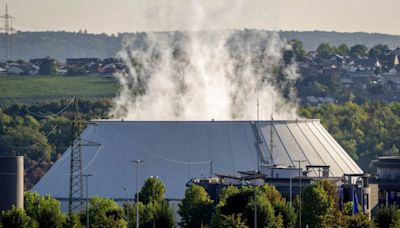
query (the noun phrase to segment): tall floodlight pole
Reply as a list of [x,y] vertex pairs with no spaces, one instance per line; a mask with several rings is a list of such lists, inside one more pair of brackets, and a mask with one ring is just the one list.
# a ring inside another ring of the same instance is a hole
[[139,210],[138,206],[139,200],[139,164],[145,161],[141,160],[132,160],[130,161],[136,163],[137,167],[137,188],[136,205],[136,228],[139,228]]
[[302,169],[301,168],[301,163],[308,161],[306,160],[293,160],[294,162],[298,162],[299,174],[299,227],[301,228],[302,226],[301,219],[302,215],[301,217],[302,209],[302,201],[301,203],[302,198],[301,181],[302,174],[301,173]]
[[127,210],[126,214],[127,218],[127,227],[129,228],[129,198],[128,191],[126,186],[123,187],[123,188],[126,194],[126,206]]
[[88,182],[88,178],[92,176],[92,174],[85,174],[87,175],[82,175],[85,179],[86,195],[86,224],[87,228],[89,228],[89,209],[88,192],[89,187]]

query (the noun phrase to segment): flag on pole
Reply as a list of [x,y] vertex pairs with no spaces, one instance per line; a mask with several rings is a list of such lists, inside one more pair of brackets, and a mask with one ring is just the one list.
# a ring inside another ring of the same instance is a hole
[[353,214],[359,213],[358,206],[358,202],[356,189],[353,189]]

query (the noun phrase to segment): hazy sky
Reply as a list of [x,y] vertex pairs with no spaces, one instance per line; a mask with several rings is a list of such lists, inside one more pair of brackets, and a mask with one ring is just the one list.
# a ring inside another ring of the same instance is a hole
[[203,29],[244,28],[255,28],[271,30],[314,30],[354,32],[358,31],[394,34],[400,35],[400,0],[385,0],[381,1],[373,0],[0,0],[1,14],[3,14],[6,2],[9,7],[9,13],[16,18],[15,28],[24,31],[29,30],[33,31],[52,30],[77,31],[81,29],[86,29],[91,33],[109,33],[145,31]]

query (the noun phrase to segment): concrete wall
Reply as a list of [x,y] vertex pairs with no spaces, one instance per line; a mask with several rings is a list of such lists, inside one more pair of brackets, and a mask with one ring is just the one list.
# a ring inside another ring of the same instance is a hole
[[24,173],[23,156],[17,156],[13,157],[0,157],[0,211],[10,209],[13,205],[18,208],[23,208],[24,179]]
[[[299,175],[299,169],[297,168],[285,168],[267,167],[261,167],[261,173],[264,174],[268,175],[268,177],[273,178],[291,178],[298,177]],[[302,170],[301,171],[302,173]]]
[[371,212],[372,215],[375,215],[378,207],[379,205],[379,188],[378,184],[370,184],[369,187],[370,194],[369,197],[369,208]]

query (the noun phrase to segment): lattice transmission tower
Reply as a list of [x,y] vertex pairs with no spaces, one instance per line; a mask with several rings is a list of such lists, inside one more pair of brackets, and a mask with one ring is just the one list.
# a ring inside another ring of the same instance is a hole
[[69,213],[76,212],[82,212],[83,208],[83,193],[82,160],[81,139],[80,137],[81,129],[79,111],[78,101],[76,97],[74,98],[72,119],[71,128],[70,166],[70,173],[69,206]]
[[69,175],[70,179],[69,188],[69,214],[72,214],[74,212],[82,212],[84,208],[84,189],[83,172],[85,168],[81,167],[83,166],[82,147],[101,147],[98,149],[101,149],[102,144],[90,141],[81,137],[82,126],[81,124],[86,122],[80,118],[79,109],[79,104],[78,99],[75,95],[73,102],[73,108],[71,124],[71,134],[70,157],[70,171]]
[[0,29],[1,35],[3,39],[2,42],[2,46],[3,52],[2,50],[3,55],[0,58],[4,58],[4,60],[12,60],[14,57],[13,41],[14,35],[16,31],[13,26],[13,25],[15,18],[8,13],[8,7],[6,3],[5,14],[1,16],[0,17],[3,23],[3,25]]

